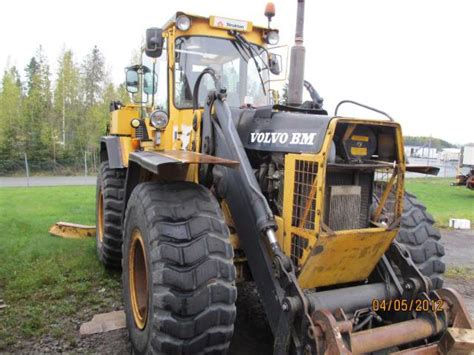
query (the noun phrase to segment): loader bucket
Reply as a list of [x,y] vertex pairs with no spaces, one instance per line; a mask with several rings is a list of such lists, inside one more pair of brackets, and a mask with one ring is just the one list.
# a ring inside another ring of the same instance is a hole
[[94,237],[96,234],[96,227],[94,226],[78,224],[65,222],[57,222],[50,227],[49,232],[51,235],[60,237],[68,239],[81,239],[89,237]]

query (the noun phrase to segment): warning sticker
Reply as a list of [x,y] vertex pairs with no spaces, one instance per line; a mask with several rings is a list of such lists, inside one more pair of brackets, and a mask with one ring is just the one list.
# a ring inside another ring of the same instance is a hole
[[225,29],[232,30],[248,32],[252,30],[253,26],[252,22],[245,21],[226,18],[222,17],[212,16],[210,18],[210,26],[212,27]]

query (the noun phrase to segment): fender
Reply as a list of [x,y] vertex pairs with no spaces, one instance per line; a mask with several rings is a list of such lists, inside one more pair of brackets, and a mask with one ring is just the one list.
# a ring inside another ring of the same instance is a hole
[[408,165],[410,164],[406,165],[406,171],[409,172],[424,174],[430,175],[437,176],[440,170],[440,168],[432,166],[414,165]]
[[125,168],[125,165],[123,164],[122,157],[120,142],[120,137],[116,136],[102,136],[100,140],[100,160],[101,162],[109,160],[109,167],[113,169],[118,169]]
[[[166,150],[161,152],[153,151],[140,151],[134,152],[129,155],[129,165],[127,171],[125,190],[125,205],[123,212],[122,221],[123,221],[127,203],[130,196],[136,185],[142,181],[183,181],[189,164],[203,164],[220,165],[236,169],[240,166],[238,161],[226,159],[190,151]],[[149,177],[145,179],[142,177]]]

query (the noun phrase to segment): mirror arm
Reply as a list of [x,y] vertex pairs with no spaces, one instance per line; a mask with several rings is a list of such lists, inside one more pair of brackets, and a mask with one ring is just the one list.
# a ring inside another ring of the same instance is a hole
[[152,78],[152,104],[151,102],[152,107],[154,107],[155,91],[155,74],[156,60],[153,61]]

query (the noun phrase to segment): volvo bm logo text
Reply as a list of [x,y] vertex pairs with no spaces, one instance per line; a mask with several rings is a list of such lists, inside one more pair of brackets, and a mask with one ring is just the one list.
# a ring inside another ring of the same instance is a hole
[[301,145],[314,145],[314,139],[318,133],[293,133],[289,134],[284,132],[251,132],[250,143],[280,144]]

